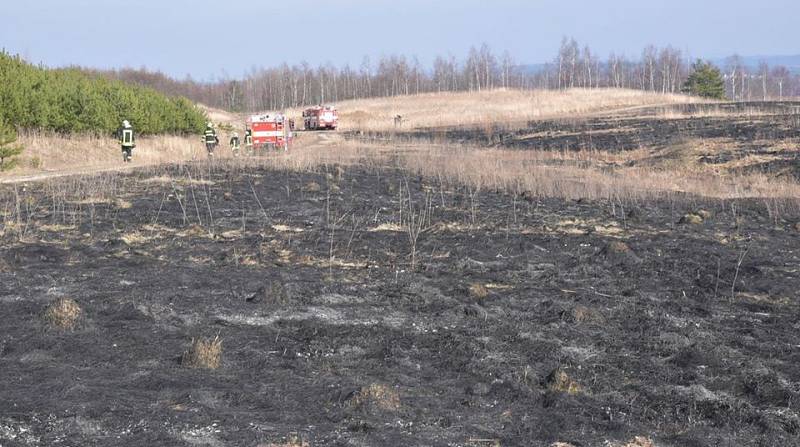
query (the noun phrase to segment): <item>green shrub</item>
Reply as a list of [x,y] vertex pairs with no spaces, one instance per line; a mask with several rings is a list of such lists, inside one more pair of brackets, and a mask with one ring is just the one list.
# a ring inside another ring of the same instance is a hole
[[23,150],[23,147],[19,145],[14,145],[17,139],[17,134],[15,129],[11,126],[4,123],[0,119],[0,171],[5,171],[11,169],[16,166],[17,162],[16,156],[20,155]]
[[0,51],[0,119],[18,128],[51,130],[62,133],[88,132],[103,135],[113,134],[123,119],[129,120],[140,134],[180,134],[199,133],[203,130],[206,120],[206,115],[187,99],[178,97],[168,97],[150,88],[130,85],[122,82],[89,76],[77,69],[50,69],[30,65],[18,57]]

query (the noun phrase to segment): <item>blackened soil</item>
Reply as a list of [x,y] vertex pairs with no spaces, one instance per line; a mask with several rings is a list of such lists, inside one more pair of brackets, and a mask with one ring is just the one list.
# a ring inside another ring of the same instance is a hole
[[[800,248],[795,215],[767,217],[760,203],[699,202],[691,199],[636,205],[517,198],[486,191],[472,201],[466,192],[390,171],[349,170],[330,176],[261,170],[215,171],[196,166],[191,175],[176,167],[166,172],[175,182],[150,180],[142,172],[118,179],[115,201],[66,201],[74,184],[36,185],[3,191],[1,209],[6,210],[0,267],[0,445],[278,445],[293,437],[312,445],[479,445],[544,446],[559,440],[586,447],[646,435],[662,446],[742,445],[791,446],[800,440],[800,295]],[[223,339],[222,368],[212,371],[182,367],[179,359],[194,338],[218,335]],[[46,305],[61,295],[76,299],[85,314],[75,332],[50,329],[41,317]],[[431,219],[420,226],[413,269],[408,216],[426,208]],[[709,211],[700,225],[679,224],[684,213]],[[413,191],[413,206],[399,202],[407,186]]]

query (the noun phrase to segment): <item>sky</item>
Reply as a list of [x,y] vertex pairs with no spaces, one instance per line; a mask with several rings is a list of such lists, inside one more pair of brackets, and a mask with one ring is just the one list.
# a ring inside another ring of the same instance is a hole
[[430,64],[436,55],[452,55],[463,59],[471,46],[486,43],[498,54],[507,50],[518,63],[532,64],[550,61],[556,55],[562,36],[572,36],[605,58],[611,51],[637,57],[645,45],[671,46],[687,51],[692,57],[721,58],[735,53],[748,56],[800,54],[799,0],[601,0],[229,0],[223,1],[201,0],[0,0],[0,49],[49,66],[79,65],[100,68],[144,67],[165,72],[174,77],[208,81],[244,75],[254,68],[301,63],[359,66],[366,54],[374,63],[381,55],[400,54],[418,57],[423,64]]

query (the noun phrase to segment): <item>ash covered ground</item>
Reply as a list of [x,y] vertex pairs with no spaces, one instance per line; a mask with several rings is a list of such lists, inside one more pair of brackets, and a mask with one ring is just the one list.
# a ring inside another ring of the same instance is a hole
[[[532,198],[441,184],[390,169],[330,168],[330,172],[302,173],[261,169],[222,169],[200,164],[132,174],[111,174],[3,188],[4,218],[0,269],[0,445],[311,445],[547,446],[558,440],[585,447],[646,436],[660,446],[792,446],[800,440],[800,329],[798,299],[800,259],[798,215],[790,211],[770,215],[761,201],[715,201],[684,197],[638,204]],[[218,336],[223,340],[222,365],[216,370],[192,368],[180,364],[193,339]],[[75,330],[56,330],[42,317],[47,305],[62,296],[73,299],[84,311]]]

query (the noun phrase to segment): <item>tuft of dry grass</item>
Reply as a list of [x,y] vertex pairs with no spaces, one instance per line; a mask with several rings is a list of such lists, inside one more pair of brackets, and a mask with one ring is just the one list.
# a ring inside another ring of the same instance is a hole
[[320,192],[321,190],[321,186],[316,182],[310,182],[308,183],[301,189],[305,192],[309,193]]
[[701,225],[704,221],[703,217],[697,214],[693,213],[688,213],[681,217],[679,221],[680,224]]
[[550,373],[545,380],[546,387],[551,391],[573,395],[582,391],[582,387],[575,381],[561,368],[558,368]]
[[478,283],[473,283],[468,287],[469,294],[472,298],[479,302],[484,301],[488,297],[489,293],[488,289],[484,284]]
[[656,444],[650,439],[645,437],[639,436],[635,437],[619,447],[656,447]]
[[613,241],[608,244],[607,249],[609,252],[617,254],[624,254],[631,253],[632,251],[629,246],[625,243],[621,241]]
[[74,330],[79,323],[83,312],[77,302],[69,298],[61,297],[50,304],[46,309],[44,314],[44,318],[50,326],[60,330]]
[[222,341],[217,334],[213,339],[193,339],[190,349],[183,354],[182,359],[182,365],[193,368],[201,368],[214,370],[219,368],[221,364],[222,348]]
[[290,435],[286,440],[277,442],[264,443],[258,444],[258,447],[310,447],[310,443],[297,435]]
[[[561,91],[545,90],[534,90],[496,89],[477,92],[435,93],[345,101],[338,104],[341,130],[363,130],[367,131],[390,130],[395,128],[394,117],[400,114],[403,118],[402,129],[425,127],[472,125],[493,126],[497,124],[530,120],[579,116],[588,114],[646,106],[679,104],[700,102],[699,99],[683,95],[670,95],[623,89],[573,89]],[[298,109],[287,112],[291,114],[301,114]]]
[[374,383],[364,387],[352,398],[350,402],[354,407],[361,408],[367,406],[373,406],[386,411],[396,411],[400,409],[401,405],[399,393],[394,389],[386,385],[378,384]]
[[598,312],[584,306],[576,306],[571,312],[572,321],[579,324],[583,323],[602,322],[604,317]]

